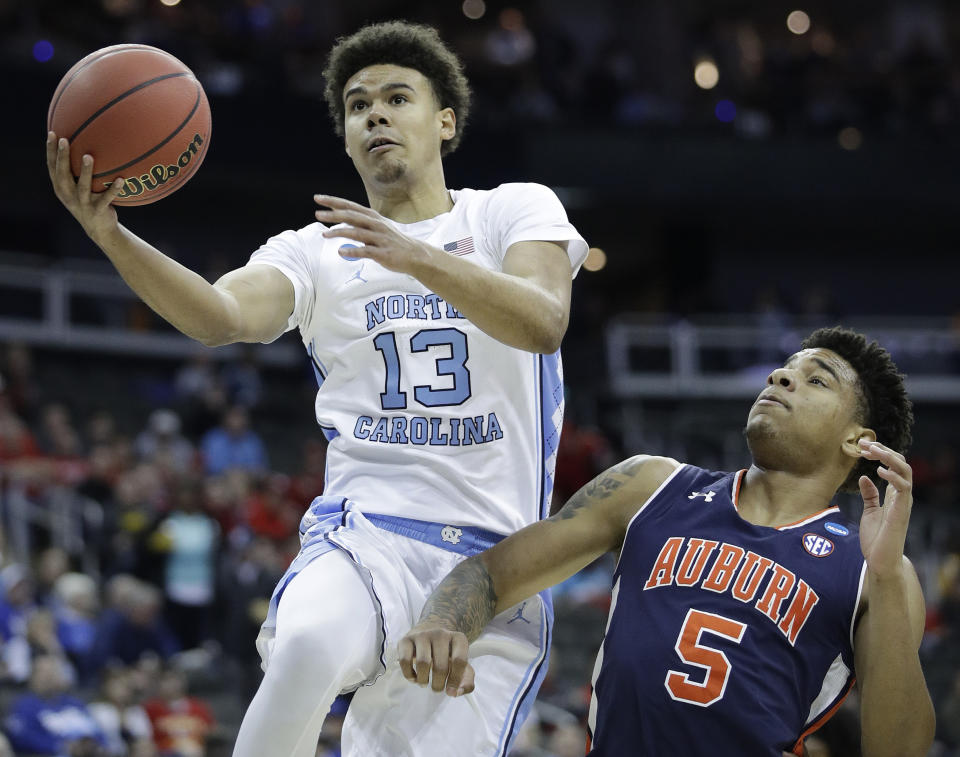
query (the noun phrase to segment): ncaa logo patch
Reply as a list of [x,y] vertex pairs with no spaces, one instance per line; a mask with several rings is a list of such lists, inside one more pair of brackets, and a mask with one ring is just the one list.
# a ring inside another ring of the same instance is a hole
[[825,557],[831,554],[834,550],[834,545],[832,541],[824,537],[817,534],[808,532],[803,535],[802,542],[805,550],[810,554],[816,557]]
[[827,522],[823,525],[825,529],[830,532],[837,535],[846,536],[850,534],[849,529],[839,524],[832,522]]

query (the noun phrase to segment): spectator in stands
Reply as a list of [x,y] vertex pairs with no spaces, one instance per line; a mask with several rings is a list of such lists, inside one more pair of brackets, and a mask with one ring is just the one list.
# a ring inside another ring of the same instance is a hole
[[221,425],[208,432],[203,438],[202,447],[206,471],[210,474],[217,474],[236,468],[253,472],[264,471],[268,465],[265,446],[260,437],[250,427],[248,412],[244,407],[235,405],[228,409],[224,415]]
[[20,417],[28,421],[34,421],[41,397],[41,384],[35,375],[32,354],[24,343],[10,343],[7,348],[1,372],[4,382],[3,394],[8,398],[13,411]]
[[130,673],[126,668],[118,667],[105,671],[99,699],[89,705],[89,709],[105,736],[107,754],[111,757],[126,757],[136,750],[145,748],[140,742],[153,742],[153,732],[149,717],[143,707],[136,702],[132,686]]
[[245,349],[240,360],[230,362],[224,365],[221,374],[221,380],[227,393],[227,399],[230,404],[242,406],[249,409],[255,408],[260,402],[262,394],[262,384],[257,359],[257,352],[248,345],[244,345]]
[[155,744],[162,754],[172,757],[203,757],[206,752],[206,741],[215,724],[215,720],[209,707],[205,702],[187,693],[187,678],[184,672],[170,667],[161,674],[156,696],[145,703],[144,707],[152,724]]
[[116,604],[103,613],[98,629],[93,654],[97,664],[102,666],[114,659],[128,665],[135,662],[146,653],[154,653],[164,660],[180,649],[177,640],[163,620],[161,614],[162,605],[160,593],[155,587],[137,580],[130,582],[125,579],[123,589],[116,597]]
[[164,590],[166,598],[166,618],[183,648],[195,647],[208,638],[210,631],[210,613],[215,596],[216,566],[219,538],[219,528],[215,520],[202,510],[203,490],[201,481],[183,480],[174,494],[174,509],[159,525],[151,541],[152,545],[166,553],[164,568]]
[[99,610],[98,589],[95,580],[81,573],[67,573],[59,578],[54,586],[54,596],[53,609],[56,625],[57,636],[63,648],[77,670],[80,681],[85,683],[95,672],[93,656]]
[[54,657],[46,655],[35,658],[29,684],[29,691],[12,702],[3,726],[16,752],[35,755],[82,757],[99,757],[106,742],[100,728],[83,702],[67,693],[67,682],[63,676],[60,662]]
[[15,636],[25,636],[27,617],[36,606],[33,580],[27,568],[20,563],[11,563],[0,571],[0,642],[7,642]]
[[33,435],[23,420],[13,411],[7,398],[0,394],[0,463],[33,459],[39,456],[39,448]]
[[55,621],[52,612],[46,609],[34,609],[29,615],[26,622],[26,633],[22,636],[15,636],[3,646],[3,658],[9,678],[17,684],[26,682],[32,674],[36,659],[43,657],[57,660],[63,678],[67,686],[72,686],[77,680],[76,671],[57,637]]
[[290,479],[282,474],[272,474],[258,481],[246,503],[247,511],[247,522],[251,530],[255,535],[267,537],[281,543],[296,531],[302,514],[302,506],[289,498]]
[[50,605],[55,601],[54,588],[56,581],[70,570],[70,558],[66,551],[59,547],[48,547],[41,552],[35,564],[35,576],[36,580],[35,595],[38,604]]
[[181,474],[189,472],[193,467],[195,455],[194,447],[181,433],[181,419],[173,410],[162,408],[153,411],[149,418],[147,427],[136,438],[134,445],[135,452],[139,460],[156,464],[165,470]]

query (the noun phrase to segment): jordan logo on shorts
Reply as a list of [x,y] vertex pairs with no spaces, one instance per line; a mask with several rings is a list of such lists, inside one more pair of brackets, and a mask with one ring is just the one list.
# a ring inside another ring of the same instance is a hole
[[523,616],[523,611],[527,603],[528,602],[523,602],[517,610],[515,614],[512,618],[507,621],[507,625],[518,620],[521,620],[526,623],[530,624],[530,621]]
[[457,544],[460,542],[463,531],[459,528],[451,526],[444,526],[441,532],[441,536],[442,540],[453,544]]

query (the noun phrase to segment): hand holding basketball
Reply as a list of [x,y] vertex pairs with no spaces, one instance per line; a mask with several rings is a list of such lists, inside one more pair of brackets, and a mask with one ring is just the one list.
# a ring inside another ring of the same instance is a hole
[[115,229],[118,223],[117,214],[111,204],[124,188],[124,181],[117,181],[108,190],[98,193],[93,193],[91,188],[94,162],[91,155],[81,155],[81,167],[79,179],[75,180],[71,168],[70,146],[65,138],[59,137],[53,132],[48,132],[46,144],[46,157],[48,170],[56,195],[80,224],[91,238],[95,239]]

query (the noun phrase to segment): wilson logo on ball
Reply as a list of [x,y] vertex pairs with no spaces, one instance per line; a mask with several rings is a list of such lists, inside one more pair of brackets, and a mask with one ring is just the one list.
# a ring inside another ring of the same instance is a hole
[[[124,199],[139,196],[156,190],[176,177],[182,170],[186,169],[203,144],[203,139],[200,134],[195,134],[188,146],[180,155],[176,164],[165,165],[161,164],[154,165],[149,172],[137,177],[126,178],[124,189],[117,195],[118,199]],[[109,187],[113,182],[105,182],[105,187]]]

